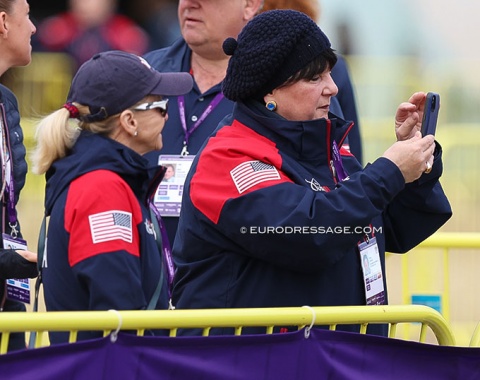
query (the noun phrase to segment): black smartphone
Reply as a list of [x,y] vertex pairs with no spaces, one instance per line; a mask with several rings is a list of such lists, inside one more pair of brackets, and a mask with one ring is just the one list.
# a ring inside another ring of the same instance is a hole
[[425,136],[429,134],[435,135],[436,127],[440,105],[440,94],[432,92],[428,92],[426,98],[423,117],[422,121],[421,130],[422,136]]

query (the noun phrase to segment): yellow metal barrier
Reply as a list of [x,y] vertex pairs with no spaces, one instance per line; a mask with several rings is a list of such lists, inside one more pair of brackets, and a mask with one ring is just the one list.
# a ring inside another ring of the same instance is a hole
[[448,320],[449,315],[450,293],[449,266],[449,250],[454,248],[467,249],[480,249],[480,233],[472,232],[437,232],[437,233],[428,238],[419,245],[418,248],[439,248],[443,250],[444,283],[445,287],[444,296],[444,314]]
[[418,247],[421,248],[442,248],[446,249],[455,248],[465,248],[480,249],[480,233],[472,232],[438,232],[433,235],[421,243]]
[[[470,282],[474,277],[473,273],[476,261],[471,261],[473,257],[478,256],[480,245],[480,232],[437,232],[421,243],[406,255],[389,255],[392,260],[387,271],[392,274],[396,267],[397,263],[401,263],[401,275],[396,279],[389,279],[395,282],[390,286],[390,290],[396,286],[401,286],[401,298],[390,297],[390,302],[398,304],[408,304],[412,303],[412,294],[441,295],[441,313],[456,336],[457,344],[464,346],[471,344],[471,330],[476,323],[477,309],[472,307],[472,303],[462,302],[463,297],[457,289],[474,289]],[[403,338],[408,340],[409,328],[404,329]],[[478,342],[480,345],[480,328],[477,327]],[[462,266],[462,277],[458,277],[458,270]],[[462,322],[458,318],[459,314],[462,315]],[[464,256],[458,250],[464,250]],[[451,268],[457,268],[456,272]],[[414,252],[418,250],[422,252]]]
[[228,327],[235,329],[235,335],[241,335],[243,327],[265,327],[266,334],[271,334],[274,326],[296,326],[300,329],[312,325],[330,326],[330,330],[335,330],[338,325],[357,324],[361,326],[360,333],[365,333],[368,324],[386,323],[390,325],[389,338],[395,338],[396,328],[399,323],[421,323],[419,342],[424,343],[428,327],[434,333],[439,345],[455,346],[455,338],[443,317],[433,309],[422,305],[391,305],[387,306],[306,307],[279,308],[225,309],[181,310],[115,311],[51,312],[25,313],[5,312],[0,314],[0,331],[2,335],[0,346],[0,354],[6,354],[10,332],[37,332],[35,347],[46,346],[44,336],[48,331],[63,331],[70,332],[70,342],[76,342],[77,331],[104,331],[104,336],[120,328],[124,330],[136,330],[138,335],[143,335],[145,329],[169,329],[171,337],[175,337],[179,328],[202,328],[207,337],[211,328]]
[[472,336],[470,343],[470,347],[480,347],[480,323],[478,323]]
[[22,117],[37,117],[51,112],[61,107],[66,98],[70,86],[74,71],[73,61],[67,53],[34,52],[32,55],[32,61],[30,65],[23,67],[15,67],[9,70],[8,75],[3,79],[6,85],[15,93],[19,103],[20,111]]

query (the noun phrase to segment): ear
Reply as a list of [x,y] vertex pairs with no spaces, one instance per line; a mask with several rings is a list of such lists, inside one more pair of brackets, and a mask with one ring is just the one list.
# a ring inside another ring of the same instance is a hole
[[274,102],[274,96],[273,92],[266,94],[263,98],[264,102],[267,103],[268,103],[268,102],[273,100]]
[[246,22],[247,21],[251,20],[256,14],[258,14],[263,6],[264,0],[245,0],[244,18]]
[[130,136],[134,137],[136,135],[138,127],[138,123],[135,117],[135,115],[133,111],[129,110],[125,110],[119,115],[120,128]]
[[6,38],[8,33],[7,21],[6,20],[7,16],[6,12],[2,11],[1,13],[0,11],[0,35],[4,38]]

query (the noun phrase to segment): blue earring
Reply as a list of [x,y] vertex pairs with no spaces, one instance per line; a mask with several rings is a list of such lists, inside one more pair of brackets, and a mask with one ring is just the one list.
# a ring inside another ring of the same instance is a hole
[[272,100],[272,101],[267,102],[266,104],[266,108],[270,111],[275,111],[277,107],[277,106],[276,102]]

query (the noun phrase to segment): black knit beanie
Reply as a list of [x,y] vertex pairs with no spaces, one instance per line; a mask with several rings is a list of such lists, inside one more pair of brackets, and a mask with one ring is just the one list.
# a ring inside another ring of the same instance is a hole
[[223,49],[226,54],[231,56],[223,84],[223,93],[229,100],[236,101],[262,97],[285,82],[290,77],[315,59],[323,52],[331,46],[329,40],[313,20],[303,13],[291,10],[274,10],[261,13],[248,22],[239,35],[237,40],[230,38],[226,39],[223,44]]

